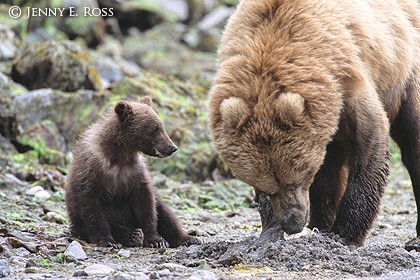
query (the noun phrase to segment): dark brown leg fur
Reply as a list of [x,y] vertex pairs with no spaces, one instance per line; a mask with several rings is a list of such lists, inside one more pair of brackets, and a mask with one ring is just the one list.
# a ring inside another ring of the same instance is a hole
[[[350,112],[350,115],[357,117],[349,124],[352,135],[349,135],[349,139],[353,139],[352,148],[352,157],[349,161],[349,173],[347,187],[340,203],[335,221],[331,229],[334,232],[345,238],[347,242],[361,246],[378,212],[382,195],[387,182],[387,177],[389,173],[388,160],[389,162],[389,151],[388,144],[389,140],[388,121],[384,113],[379,110],[380,104],[376,108],[369,107],[375,105],[375,100],[368,100],[366,103],[361,100],[357,111]],[[375,97],[374,93],[362,93],[366,98]]]
[[105,214],[102,207],[98,201],[92,198],[90,202],[84,204],[82,210],[81,219],[82,220],[77,221],[82,223],[78,224],[73,221],[73,227],[78,229],[83,228],[83,232],[79,232],[88,242],[102,246],[106,246],[119,247],[118,242],[113,238],[110,225],[104,214]]
[[158,218],[157,209],[156,196],[151,186],[145,186],[140,190],[134,193],[131,199],[131,206],[134,213],[134,217],[136,221],[136,227],[141,228],[143,232],[144,236],[143,247],[153,247],[158,248],[167,246],[166,242],[162,238],[158,233]]
[[158,215],[157,230],[160,235],[169,243],[169,246],[173,248],[181,246],[187,246],[195,244],[201,244],[200,240],[196,237],[190,236],[183,230],[179,221],[171,209],[162,201],[160,197],[156,196],[157,209]]
[[313,183],[310,188],[310,219],[309,228],[313,228],[315,227],[321,230],[328,230],[333,224],[336,217],[337,209],[342,195],[347,183],[346,173],[343,169],[347,159],[347,154],[351,151],[340,141],[333,141],[328,146],[325,161],[316,175]]
[[143,246],[144,236],[143,231],[139,228],[133,229],[122,226],[112,226],[111,228],[112,234],[115,240],[124,246],[129,247],[141,247]]
[[402,160],[408,171],[411,179],[417,207],[417,224],[416,229],[418,238],[406,245],[406,249],[415,249],[420,251],[420,181],[420,76],[416,84],[413,80],[406,90],[407,96],[402,102],[399,113],[391,126],[391,135],[400,148],[401,152]]

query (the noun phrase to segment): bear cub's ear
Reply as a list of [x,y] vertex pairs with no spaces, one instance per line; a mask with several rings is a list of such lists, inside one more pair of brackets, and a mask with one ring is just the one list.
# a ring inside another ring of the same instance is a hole
[[115,105],[114,110],[115,112],[118,116],[120,120],[121,121],[125,121],[129,116],[133,114],[133,112],[131,104],[129,102],[122,100],[121,100]]
[[220,106],[220,111],[222,119],[224,123],[232,128],[236,129],[240,129],[246,124],[249,119],[251,115],[251,110],[243,99],[236,97],[231,97],[223,100]]
[[152,100],[149,96],[145,96],[141,98],[140,98],[139,102],[143,104],[148,105],[150,108],[152,104]]

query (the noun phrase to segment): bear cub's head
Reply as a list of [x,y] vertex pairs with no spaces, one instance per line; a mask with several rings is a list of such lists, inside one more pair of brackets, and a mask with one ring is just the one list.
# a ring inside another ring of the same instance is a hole
[[115,105],[114,110],[118,118],[119,125],[121,132],[121,139],[118,141],[123,141],[129,147],[136,151],[139,151],[147,155],[162,158],[170,156],[177,150],[177,146],[171,140],[165,130],[163,123],[151,106],[152,106],[152,101],[150,97],[146,96],[141,98],[138,102],[130,102],[121,100]]

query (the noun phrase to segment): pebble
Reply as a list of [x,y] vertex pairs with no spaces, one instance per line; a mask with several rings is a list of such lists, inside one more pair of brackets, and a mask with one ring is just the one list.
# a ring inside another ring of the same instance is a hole
[[21,257],[28,256],[30,254],[30,250],[29,252],[26,248],[22,247],[20,247],[15,249],[14,248],[13,253],[17,256]]
[[189,246],[185,251],[186,254],[190,257],[195,258],[193,257],[198,257],[200,254],[202,250],[201,249],[199,246]]
[[76,241],[72,241],[64,253],[64,256],[69,260],[84,260],[88,257],[87,256],[81,245],[81,244]]
[[52,222],[54,222],[60,224],[64,224],[66,220],[63,216],[57,213],[53,212],[47,212],[46,215],[46,220]]
[[44,273],[32,273],[34,274],[26,275],[21,279],[24,280],[41,280],[50,279],[54,279],[54,276],[52,274]]
[[31,195],[42,201],[49,199],[51,196],[52,195],[41,186],[34,186],[26,191],[25,194],[30,195]]
[[95,264],[88,266],[84,269],[84,273],[85,272],[90,276],[94,275],[99,276],[104,275],[102,276],[108,275],[114,272],[115,270],[112,268],[108,266],[101,264]]
[[[126,273],[120,272],[115,273],[112,277],[112,280],[133,280],[138,278],[131,275]],[[145,279],[150,279],[146,276],[147,278]]]
[[171,263],[164,263],[157,266],[156,267],[159,271],[160,269],[159,273],[161,276],[161,271],[165,270],[169,270],[171,272],[175,272],[184,273],[187,271],[187,267],[184,266],[179,264]]
[[6,260],[0,260],[0,277],[6,277],[11,274],[10,268]]
[[203,270],[197,270],[188,278],[186,279],[191,280],[217,280],[218,278],[215,274],[209,271]]
[[149,276],[148,277],[145,273],[141,272],[137,272],[135,275],[135,279],[138,280],[148,280],[150,279]]
[[88,276],[88,274],[84,271],[75,271],[73,275],[73,277],[81,277]]
[[42,201],[44,201],[50,198],[51,196],[51,194],[47,191],[46,190],[42,190],[38,192],[33,196],[36,198]]
[[154,271],[149,274],[149,279],[159,279],[160,277],[158,272],[156,271]]
[[10,257],[10,263],[20,267],[25,267],[27,262],[27,259],[20,256],[14,256]]
[[20,186],[24,187],[22,186],[26,186],[29,184],[18,179],[15,175],[8,173],[4,175],[5,179],[6,179],[10,182],[16,185]]
[[120,249],[117,254],[122,257],[127,258],[129,258],[131,254],[131,252],[129,250],[125,249]]
[[38,192],[40,191],[44,191],[44,188],[41,186],[36,186],[32,187],[25,192],[28,195],[34,195]]

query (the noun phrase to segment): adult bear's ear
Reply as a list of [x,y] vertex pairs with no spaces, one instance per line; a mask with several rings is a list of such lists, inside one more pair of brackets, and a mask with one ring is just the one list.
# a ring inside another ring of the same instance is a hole
[[152,104],[152,99],[148,96],[143,96],[145,97],[140,98],[139,102],[149,106],[150,108]]
[[275,118],[275,124],[281,128],[289,127],[297,123],[305,113],[305,100],[300,94],[290,93],[281,93],[276,99],[273,104],[276,117]]
[[243,127],[249,120],[251,115],[251,110],[243,99],[236,97],[229,97],[231,98],[224,99],[221,103],[220,107],[220,111],[222,119],[222,122],[232,128],[239,129]]
[[133,112],[131,104],[129,102],[122,100],[121,100],[115,105],[114,110],[115,112],[118,116],[120,120],[121,121],[125,121],[129,116],[133,114]]

